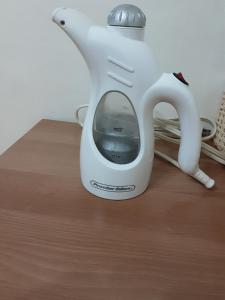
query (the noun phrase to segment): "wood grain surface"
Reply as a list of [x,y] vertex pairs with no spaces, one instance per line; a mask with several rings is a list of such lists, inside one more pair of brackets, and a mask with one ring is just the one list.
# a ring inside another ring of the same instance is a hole
[[[225,300],[225,168],[205,157],[201,158],[201,167],[216,179],[217,185],[214,190],[208,191],[194,180],[160,159],[155,159],[151,183],[148,190],[141,196],[129,201],[115,202],[96,198],[84,190],[80,182],[79,163],[80,128],[76,124],[43,120],[4,154],[0,157],[0,300],[137,300],[157,300],[196,299]],[[163,145],[166,150],[174,154],[176,150]]]

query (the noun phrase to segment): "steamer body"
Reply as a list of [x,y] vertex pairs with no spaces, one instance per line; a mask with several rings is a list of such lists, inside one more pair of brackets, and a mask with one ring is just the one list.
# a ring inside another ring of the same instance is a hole
[[[82,134],[80,156],[81,178],[84,187],[93,194],[100,197],[113,200],[121,200],[136,197],[145,191],[150,181],[154,155],[154,143],[153,110],[156,104],[163,101],[172,104],[178,112],[181,122],[182,139],[179,154],[179,161],[181,169],[190,175],[197,171],[200,151],[200,122],[193,98],[186,83],[174,74],[161,74],[151,50],[144,41],[144,32],[145,18],[135,6],[118,6],[109,17],[109,26],[105,28],[93,25],[89,19],[79,12],[69,9],[58,9],[53,15],[54,21],[65,31],[78,47],[89,67],[92,83],[90,102]],[[129,16],[125,18],[119,18],[121,10]],[[135,12],[139,19],[130,18]]]

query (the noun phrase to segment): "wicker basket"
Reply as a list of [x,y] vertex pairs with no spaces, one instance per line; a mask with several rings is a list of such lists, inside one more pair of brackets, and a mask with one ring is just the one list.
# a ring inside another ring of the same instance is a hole
[[216,124],[217,126],[217,130],[216,135],[214,139],[214,142],[218,150],[225,152],[225,92],[224,94],[221,105],[219,109]]

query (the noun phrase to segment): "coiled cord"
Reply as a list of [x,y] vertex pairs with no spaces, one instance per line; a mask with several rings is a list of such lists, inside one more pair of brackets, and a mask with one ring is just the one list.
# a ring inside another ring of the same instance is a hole
[[[157,139],[161,139],[175,144],[179,144],[180,142],[180,138],[181,134],[179,124],[179,120],[177,119],[167,120],[168,119],[155,118],[154,121],[155,136]],[[206,143],[208,141],[212,140],[216,134],[216,124],[210,120],[205,118],[201,118],[201,121],[208,125],[211,129],[209,134],[205,136],[202,137],[202,153],[203,153],[212,159],[224,165],[225,165],[225,152],[217,150],[216,148]],[[162,153],[156,150],[156,154],[174,164],[174,160],[168,156],[166,156]]]

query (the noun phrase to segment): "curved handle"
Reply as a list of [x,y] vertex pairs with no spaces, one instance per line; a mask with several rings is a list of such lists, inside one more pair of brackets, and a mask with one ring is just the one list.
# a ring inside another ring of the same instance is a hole
[[145,94],[145,103],[151,106],[150,108],[153,112],[154,106],[160,102],[165,102],[169,103],[174,106],[178,114],[180,119],[181,129],[181,143],[179,151],[178,160],[180,168],[186,173],[191,175],[195,174],[198,169],[198,164],[200,155],[201,147],[201,133],[200,118],[192,95],[188,87],[177,79],[173,74],[168,74],[164,73],[161,77]]

